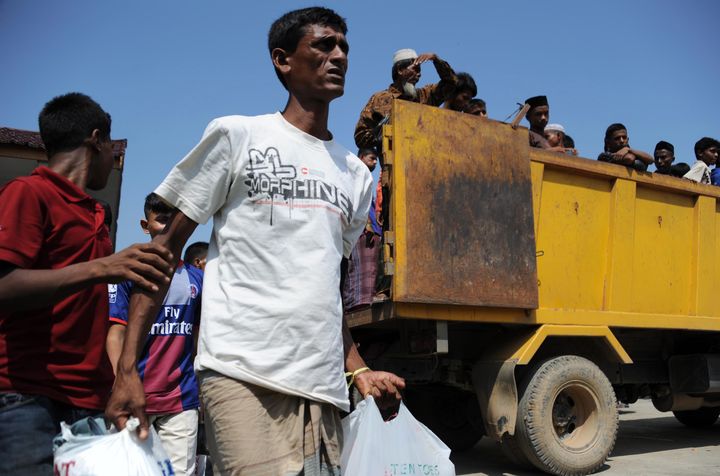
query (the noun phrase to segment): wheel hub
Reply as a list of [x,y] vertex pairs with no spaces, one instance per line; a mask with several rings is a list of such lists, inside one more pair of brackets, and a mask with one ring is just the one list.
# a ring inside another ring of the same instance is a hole
[[556,436],[562,445],[571,450],[581,450],[589,446],[596,439],[600,429],[599,425],[598,410],[599,404],[593,392],[583,384],[579,382],[569,382],[557,395],[554,402],[552,412],[552,422]]

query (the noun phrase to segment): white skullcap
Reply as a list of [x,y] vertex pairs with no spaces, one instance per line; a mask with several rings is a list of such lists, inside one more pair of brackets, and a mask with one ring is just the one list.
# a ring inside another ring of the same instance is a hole
[[400,49],[395,52],[393,56],[393,65],[400,61],[407,60],[415,60],[418,56],[415,50],[411,49]]
[[564,127],[560,124],[549,124],[545,126],[544,130],[547,131],[553,131],[565,133],[565,131]]

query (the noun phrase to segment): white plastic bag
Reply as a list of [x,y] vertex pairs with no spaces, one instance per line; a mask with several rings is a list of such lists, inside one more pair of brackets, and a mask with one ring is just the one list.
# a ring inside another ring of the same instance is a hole
[[398,414],[392,421],[384,422],[373,398],[370,396],[356,406],[355,410],[343,420],[344,445],[341,457],[341,467],[343,476],[384,476],[407,475],[430,476],[455,476],[454,464],[449,459],[450,449],[424,425],[414,418],[407,408],[401,402]]
[[131,417],[123,431],[98,436],[94,435],[75,435],[67,424],[61,422],[61,434],[65,442],[54,453],[54,474],[62,476],[174,476],[170,461],[155,430],[151,426],[148,438],[142,442],[137,435],[138,420]]

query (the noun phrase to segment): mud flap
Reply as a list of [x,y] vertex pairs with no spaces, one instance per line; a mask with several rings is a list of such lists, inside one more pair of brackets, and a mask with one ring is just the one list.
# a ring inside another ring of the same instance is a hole
[[487,436],[500,442],[504,433],[514,435],[517,417],[518,395],[514,371],[517,364],[517,359],[499,361],[478,361],[473,365],[472,377],[482,416]]

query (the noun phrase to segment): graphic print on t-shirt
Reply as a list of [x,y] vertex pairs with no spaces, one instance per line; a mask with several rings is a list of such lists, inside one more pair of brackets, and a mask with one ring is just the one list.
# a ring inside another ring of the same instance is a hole
[[264,153],[255,149],[249,150],[249,163],[245,170],[247,178],[244,183],[249,187],[248,195],[252,198],[260,198],[257,203],[271,205],[270,224],[273,225],[273,209],[276,197],[287,202],[291,209],[295,204],[295,200],[302,200],[308,202],[320,202],[324,208],[340,214],[349,223],[352,218],[353,205],[350,197],[334,184],[327,183],[321,180],[308,178],[298,179],[296,166],[282,163],[279,151],[274,147],[268,147]]

